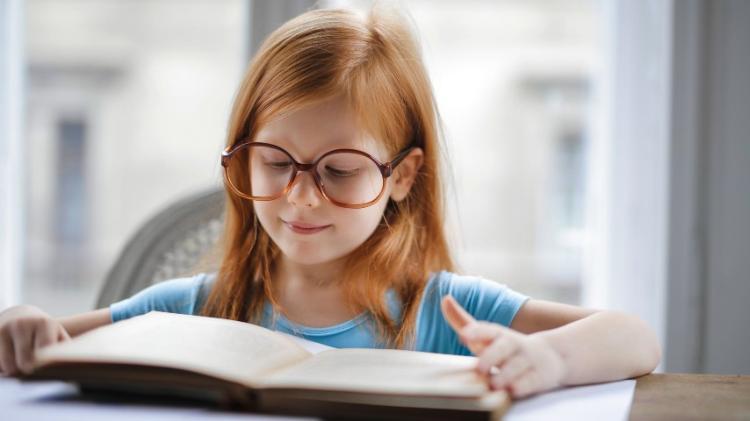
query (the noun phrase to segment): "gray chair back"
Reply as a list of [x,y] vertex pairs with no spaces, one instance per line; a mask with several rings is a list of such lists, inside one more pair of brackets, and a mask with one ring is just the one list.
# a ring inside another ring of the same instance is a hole
[[112,303],[126,298],[151,285],[161,281],[191,275],[195,273],[216,270],[218,265],[217,241],[222,232],[224,213],[224,189],[215,189],[197,194],[178,201],[164,209],[145,223],[129,241],[109,272],[97,300],[97,308],[105,307]]

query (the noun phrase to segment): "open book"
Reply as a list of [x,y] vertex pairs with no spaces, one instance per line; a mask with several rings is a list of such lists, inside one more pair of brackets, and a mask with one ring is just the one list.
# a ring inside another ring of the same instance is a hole
[[264,413],[367,419],[499,419],[511,403],[506,391],[491,391],[482,377],[475,372],[476,357],[460,356],[392,349],[333,349],[312,353],[286,335],[252,324],[223,319],[159,312],[149,313],[89,331],[71,340],[39,349],[36,355],[35,369],[22,380],[62,380],[76,382],[85,390],[103,390],[179,396],[219,402],[222,406]]

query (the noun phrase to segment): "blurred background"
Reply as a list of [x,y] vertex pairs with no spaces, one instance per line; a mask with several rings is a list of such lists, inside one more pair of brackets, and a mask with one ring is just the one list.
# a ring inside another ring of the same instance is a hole
[[[399,3],[410,13],[421,44],[445,128],[447,153],[450,158],[449,230],[462,271],[495,280],[536,298],[637,313],[657,330],[666,351],[661,370],[750,374],[750,332],[732,330],[750,322],[750,126],[749,1],[492,0],[448,1],[406,0]],[[232,100],[248,62],[265,36],[288,19],[316,7],[344,7],[366,10],[370,1],[110,0],[0,0],[0,96],[0,230],[0,309],[19,303],[35,304],[56,317],[93,309],[104,279],[128,240],[152,216],[184,196],[221,187],[220,157]]]

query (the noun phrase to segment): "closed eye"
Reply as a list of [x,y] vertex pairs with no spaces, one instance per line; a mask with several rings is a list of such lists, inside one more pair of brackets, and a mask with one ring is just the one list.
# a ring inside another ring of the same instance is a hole
[[285,169],[291,166],[292,164],[291,162],[287,161],[279,161],[277,162],[266,162],[265,165],[275,169]]
[[359,168],[349,169],[338,169],[333,167],[327,166],[326,167],[326,171],[332,175],[338,177],[348,177],[353,176],[359,173]]

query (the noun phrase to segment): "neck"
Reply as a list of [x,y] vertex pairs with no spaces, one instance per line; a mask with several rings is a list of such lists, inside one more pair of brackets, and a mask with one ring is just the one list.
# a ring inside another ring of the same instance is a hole
[[343,266],[343,259],[324,263],[307,265],[298,263],[291,261],[282,255],[278,262],[273,274],[274,283],[277,287],[282,288],[325,290],[331,290],[340,289],[341,273]]

